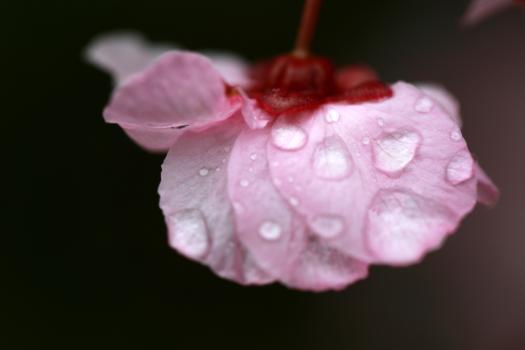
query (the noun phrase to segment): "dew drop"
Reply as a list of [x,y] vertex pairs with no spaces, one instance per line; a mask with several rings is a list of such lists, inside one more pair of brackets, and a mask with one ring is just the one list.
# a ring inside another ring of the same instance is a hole
[[473,177],[473,169],[474,163],[472,158],[469,152],[464,150],[457,153],[453,156],[448,165],[446,171],[446,177],[447,181],[454,185],[457,185]]
[[331,215],[319,215],[308,221],[310,226],[310,227],[314,233],[323,238],[332,238],[338,235],[343,231],[344,225],[343,220],[339,216]]
[[406,131],[397,131],[399,132],[390,133],[385,135],[374,144],[374,156],[375,166],[380,170],[389,174],[394,174],[404,169],[414,158],[418,147],[421,141],[421,137],[416,132]]
[[419,112],[420,113],[427,113],[431,111],[434,105],[433,101],[429,98],[425,96],[420,98],[415,102],[414,107],[415,111]]
[[339,121],[340,117],[340,116],[339,112],[333,109],[330,109],[325,115],[324,117],[326,122],[329,123],[335,123]]
[[257,159],[257,155],[256,153],[252,153],[250,156],[250,158],[253,162],[254,161]]
[[249,186],[249,181],[245,179],[242,179],[240,182],[240,186],[245,188]]
[[289,197],[289,202],[292,206],[297,207],[299,204],[299,200],[295,197],[291,197],[290,199]]
[[450,138],[454,141],[459,141],[463,138],[462,137],[461,133],[459,129],[454,129],[450,134]]
[[277,223],[270,221],[264,221],[260,226],[258,231],[261,237],[267,240],[272,241],[276,240],[280,238],[282,232],[281,227]]
[[313,154],[312,163],[314,171],[320,178],[332,180],[336,180],[344,178],[350,175],[353,169],[353,162],[346,146],[338,136],[332,136],[327,138],[317,146]]
[[271,135],[273,144],[277,147],[281,149],[290,151],[297,150],[301,148],[305,145],[307,140],[307,136],[305,132],[299,127],[294,125],[286,124],[282,122],[276,122],[272,128]]
[[362,140],[362,142],[364,145],[368,145],[370,142],[370,138],[366,137],[365,136]]
[[208,175],[209,173],[209,169],[208,169],[204,167],[199,170],[199,175],[203,177]]
[[194,258],[199,258],[205,255],[209,246],[209,240],[208,233],[202,212],[197,209],[189,209],[179,211],[168,217],[169,224],[170,228],[169,233],[169,241],[171,246],[188,256]]

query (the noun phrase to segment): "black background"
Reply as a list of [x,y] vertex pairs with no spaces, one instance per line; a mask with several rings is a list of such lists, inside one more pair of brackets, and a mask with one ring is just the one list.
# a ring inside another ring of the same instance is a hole
[[374,267],[369,278],[341,292],[317,294],[292,291],[278,285],[247,288],[219,279],[206,268],[182,258],[168,248],[156,191],[163,156],[147,154],[132,143],[116,126],[104,124],[100,115],[111,91],[110,77],[83,62],[82,51],[93,36],[116,29],[135,29],[155,41],[174,42],[193,50],[213,48],[232,51],[253,60],[287,51],[293,42],[302,0],[207,0],[168,0],[21,1],[5,1],[0,5],[2,49],[2,129],[4,187],[0,300],[0,349],[211,349],[472,349],[525,350],[525,241],[524,232],[525,168],[523,163],[525,120],[525,17],[516,10],[500,14],[474,28],[462,29],[457,25],[468,1],[393,0],[389,1],[344,0],[325,2],[315,43],[316,50],[340,63],[366,61],[379,70],[386,81],[437,81],[447,86],[462,102],[466,138],[475,154],[503,191],[502,202],[493,210],[478,208],[441,250],[428,256],[421,265],[401,269]]

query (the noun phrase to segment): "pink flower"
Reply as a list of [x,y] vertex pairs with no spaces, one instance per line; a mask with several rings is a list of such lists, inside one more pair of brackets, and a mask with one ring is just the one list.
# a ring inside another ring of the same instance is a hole
[[463,23],[467,25],[472,25],[476,24],[490,16],[496,13],[504,10],[511,7],[512,5],[525,4],[525,0],[472,0],[463,18]]
[[[433,85],[415,86],[402,81],[383,88],[374,73],[362,67],[354,71],[343,70],[338,77],[344,81],[328,94],[323,89],[331,84],[318,83],[315,93],[290,95],[286,90],[253,88],[264,83],[263,79],[251,80],[246,66],[230,56],[213,57],[182,51],[167,52],[158,57],[143,45],[134,49],[144,57],[115,54],[119,48],[141,44],[135,39],[126,42],[114,37],[91,46],[89,57],[115,74],[118,85],[104,113],[107,122],[119,124],[137,143],[150,150],[170,149],[162,167],[160,203],[168,228],[170,245],[182,254],[208,266],[218,275],[242,284],[265,284],[277,281],[293,288],[318,291],[342,288],[366,277],[369,264],[408,265],[420,261],[425,254],[440,247],[446,237],[454,232],[465,215],[472,211],[477,201],[494,205],[499,192],[474,160],[461,134],[458,104],[445,90]],[[324,81],[326,70],[316,68],[315,82]],[[129,61],[137,58],[139,70],[128,71]],[[298,83],[285,75],[281,82]],[[300,70],[293,62],[293,72]]]

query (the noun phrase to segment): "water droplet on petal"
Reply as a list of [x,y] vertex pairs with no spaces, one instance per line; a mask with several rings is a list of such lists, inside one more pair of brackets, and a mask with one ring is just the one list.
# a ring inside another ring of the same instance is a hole
[[335,123],[339,121],[340,117],[340,116],[339,112],[333,109],[330,109],[325,115],[325,121],[328,123]]
[[270,221],[264,221],[260,226],[258,231],[261,237],[267,240],[272,241],[276,240],[280,238],[282,232],[281,227],[277,223]]
[[253,162],[254,161],[257,159],[257,155],[256,153],[252,153],[250,156],[250,158]]
[[378,118],[377,120],[377,124],[381,127],[382,127],[386,124],[385,123],[383,118]]
[[245,188],[249,186],[249,181],[245,179],[242,179],[240,182],[240,186]]
[[278,148],[291,151],[300,149],[305,145],[307,140],[307,136],[305,132],[299,127],[291,124],[286,124],[283,122],[276,122],[272,128],[271,134],[273,143]]
[[321,178],[332,180],[342,179],[350,175],[353,169],[353,162],[346,146],[339,136],[332,136],[327,138],[317,146],[313,154],[312,162],[315,173]]
[[293,197],[292,197],[290,198],[289,199],[289,203],[293,206],[295,207],[299,205],[299,200],[297,198]]
[[207,176],[209,173],[209,169],[208,169],[204,167],[199,170],[199,175],[205,177],[203,176]]
[[168,217],[169,227],[169,239],[170,245],[189,257],[195,258],[199,258],[205,255],[209,246],[209,237],[204,218],[200,210],[196,209],[189,209],[179,211]]
[[415,102],[414,107],[415,110],[420,113],[427,113],[431,111],[434,105],[433,101],[429,98],[425,96],[420,98]]
[[362,139],[362,143],[365,145],[368,145],[370,143],[370,139],[369,137],[365,137]]
[[412,161],[416,154],[417,149],[421,141],[421,138],[418,133],[409,131],[397,131],[399,132],[390,133],[385,135],[374,144],[374,154],[375,166],[380,170],[389,174],[395,174],[402,170]]
[[463,150],[454,155],[450,161],[447,167],[446,172],[446,178],[452,185],[457,185],[473,177],[473,172],[474,162],[469,152],[465,150]]
[[310,227],[314,233],[323,238],[332,238],[340,234],[343,230],[344,226],[344,222],[340,217],[333,215],[319,215],[310,220],[309,219],[309,223]]
[[460,130],[459,129],[455,129],[451,131],[450,138],[454,141],[460,141],[462,139],[462,135]]

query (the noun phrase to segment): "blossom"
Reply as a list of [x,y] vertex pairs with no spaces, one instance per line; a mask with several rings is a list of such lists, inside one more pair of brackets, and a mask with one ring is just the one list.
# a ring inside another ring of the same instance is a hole
[[[474,207],[477,201],[491,205],[498,199],[498,190],[473,158],[461,133],[458,102],[447,92],[436,85],[413,85],[402,81],[385,87],[369,68],[353,66],[339,72],[334,87],[327,77],[332,68],[317,60],[305,72],[292,61],[285,59],[284,64],[291,64],[293,73],[316,82],[314,91],[289,94],[289,90],[265,89],[265,77],[277,75],[280,84],[297,85],[296,76],[268,73],[267,66],[251,69],[258,74],[249,74],[248,65],[231,55],[211,56],[180,50],[159,53],[136,38],[123,42],[121,37],[111,37],[91,45],[88,56],[114,74],[117,86],[104,113],[106,121],[120,125],[137,143],[150,150],[169,150],[163,164],[159,190],[161,207],[168,229],[169,244],[184,256],[207,265],[218,275],[242,284],[260,285],[279,282],[292,288],[317,291],[343,288],[366,277],[371,264],[403,266],[418,262],[429,252],[439,248],[447,236],[456,231],[461,221]],[[127,46],[140,55],[120,55],[119,50]]]
[[479,22],[496,13],[504,10],[511,7],[513,5],[521,4],[521,5],[525,4],[525,0],[472,0],[469,5],[467,10],[463,17],[463,23],[467,25],[473,25]]

